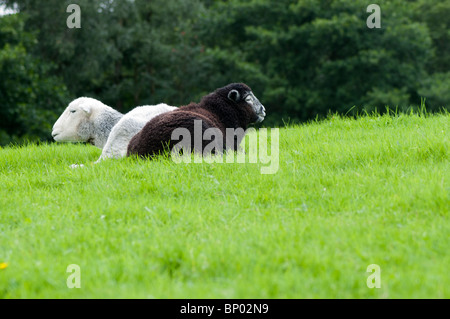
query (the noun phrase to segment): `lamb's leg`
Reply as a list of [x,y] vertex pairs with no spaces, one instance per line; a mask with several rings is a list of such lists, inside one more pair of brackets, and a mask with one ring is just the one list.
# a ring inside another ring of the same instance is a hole
[[[107,142],[104,147],[100,156],[97,161],[94,162],[94,164],[97,164],[103,160],[109,158],[113,157],[112,155],[110,138],[108,138]],[[82,164],[73,164],[69,166],[73,169],[83,167],[85,166]]]
[[[146,122],[141,120],[131,118],[121,121],[114,126],[109,135],[106,143],[98,160],[93,163],[98,164],[103,160],[111,158],[121,158],[126,156],[128,144],[132,137],[136,134],[142,129]],[[69,167],[73,168],[84,167],[84,164],[73,164]]]
[[73,169],[77,168],[81,168],[85,166],[82,164],[71,164],[73,165],[68,166]]
[[94,163],[98,163],[103,160],[110,158],[121,158],[126,156],[128,144],[133,136],[138,133],[141,128],[145,125],[145,121],[137,121],[134,119],[128,119],[118,123],[113,129],[110,134],[106,144],[99,159]]

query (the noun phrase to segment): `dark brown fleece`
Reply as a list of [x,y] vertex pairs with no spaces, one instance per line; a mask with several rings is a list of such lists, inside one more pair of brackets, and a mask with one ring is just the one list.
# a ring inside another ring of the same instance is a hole
[[[180,141],[171,139],[172,133],[176,128],[185,128],[189,130],[191,134],[191,149],[194,150],[194,124],[194,120],[202,120],[202,134],[209,128],[217,128],[222,132],[223,138],[223,147],[226,148],[226,128],[241,128],[245,131],[249,124],[255,122],[257,116],[250,105],[242,98],[251,91],[250,87],[242,83],[234,83],[218,89],[212,93],[203,97],[200,103],[191,103],[188,105],[180,107],[173,111],[162,114],[154,118],[147,123],[142,130],[131,139],[128,146],[127,155],[137,154],[142,157],[152,156],[163,152],[167,147],[171,150],[173,146]],[[228,97],[229,92],[236,89],[241,97],[235,102]],[[203,141],[202,150],[195,150],[196,152],[201,151],[212,141]],[[237,151],[240,141],[240,139],[233,144],[233,149]]]

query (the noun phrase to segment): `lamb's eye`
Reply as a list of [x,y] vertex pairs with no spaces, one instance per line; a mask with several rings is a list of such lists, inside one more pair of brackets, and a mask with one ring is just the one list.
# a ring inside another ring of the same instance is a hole
[[77,111],[75,110],[70,110],[71,113],[75,113]]

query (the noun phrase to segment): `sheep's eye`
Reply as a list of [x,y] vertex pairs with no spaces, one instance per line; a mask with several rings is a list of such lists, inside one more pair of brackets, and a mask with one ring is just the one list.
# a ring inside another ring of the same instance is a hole
[[251,103],[253,102],[253,98],[251,96],[247,96],[245,99],[246,102]]
[[72,110],[69,112],[74,113],[76,112],[76,110]]

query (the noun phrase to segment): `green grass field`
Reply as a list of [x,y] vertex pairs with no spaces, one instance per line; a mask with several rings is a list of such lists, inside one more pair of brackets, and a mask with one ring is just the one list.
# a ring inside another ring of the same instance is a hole
[[[430,115],[365,116],[357,120],[332,117],[323,121],[280,129],[279,171],[272,175],[260,175],[261,164],[177,164],[168,159],[148,161],[131,158],[107,161],[93,165],[102,151],[90,145],[55,144],[0,148],[0,298],[450,298],[449,252],[450,168],[450,114]],[[69,289],[66,284],[69,264],[78,264],[81,270],[81,288]],[[369,264],[378,264],[381,270],[381,288],[368,288],[366,281],[370,273],[365,270]],[[68,168],[72,163],[85,163],[86,167],[79,169]]]

